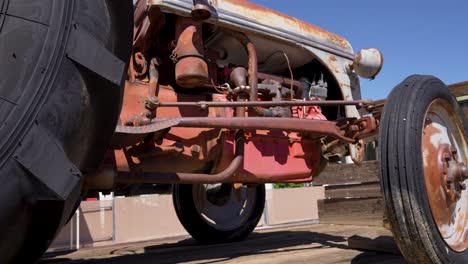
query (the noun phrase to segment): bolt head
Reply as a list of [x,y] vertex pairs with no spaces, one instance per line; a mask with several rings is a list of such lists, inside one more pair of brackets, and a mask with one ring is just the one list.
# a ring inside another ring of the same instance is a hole
[[460,190],[464,191],[465,189],[466,191],[466,184],[464,183],[459,183],[459,186]]
[[349,128],[350,131],[355,132],[359,131],[359,127],[356,125],[351,125]]
[[451,189],[453,182],[452,180],[446,179],[446,183],[447,189]]
[[456,148],[452,146],[451,149],[451,151],[453,155],[457,154],[457,149]]
[[201,152],[202,150],[202,148],[198,145],[192,145],[191,148],[191,152],[193,153],[197,153],[197,154]]
[[443,156],[444,161],[450,161],[452,159],[452,155],[451,155],[448,153],[444,153]]
[[467,179],[468,179],[468,166],[467,166],[463,163],[461,163],[461,169],[460,167],[461,173],[461,177],[463,181]]
[[359,127],[362,129],[366,128],[367,126],[367,122],[365,121],[363,121],[359,123]]

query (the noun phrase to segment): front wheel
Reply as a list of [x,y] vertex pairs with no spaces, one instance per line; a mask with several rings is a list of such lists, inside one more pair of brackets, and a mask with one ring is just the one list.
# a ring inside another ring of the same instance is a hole
[[254,229],[257,225],[262,215],[265,203],[265,189],[264,185],[249,186],[242,186],[236,187],[231,184],[196,184],[192,185],[174,185],[173,196],[174,206],[178,217],[181,223],[190,235],[195,239],[203,243],[213,244],[216,243],[223,243],[242,240],[248,236]]
[[406,260],[410,263],[468,263],[468,192],[465,188],[468,184],[467,166],[468,162],[468,153],[466,141],[467,124],[463,123],[464,117],[459,105],[442,81],[432,76],[421,76],[415,75],[406,79],[393,90],[386,103],[381,123],[380,143],[381,147],[380,153],[382,184],[388,217],[397,243]]

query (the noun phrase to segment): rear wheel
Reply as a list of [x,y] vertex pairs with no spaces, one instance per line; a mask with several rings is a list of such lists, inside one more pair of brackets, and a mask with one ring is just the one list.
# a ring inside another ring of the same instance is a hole
[[241,240],[247,237],[254,229],[257,225],[262,215],[265,203],[265,189],[264,185],[249,186],[240,186],[236,188],[231,184],[195,184],[193,185],[175,185],[173,192],[174,205],[178,218],[189,234],[195,239],[201,242],[210,244],[217,243],[222,243]]
[[382,184],[388,217],[399,248],[409,263],[468,263],[468,192],[465,188],[468,184],[468,173],[466,164],[468,164],[467,131],[462,112],[457,102],[442,82],[435,77],[414,75],[406,79],[394,89],[387,100],[382,119],[380,139],[381,145],[381,166]]
[[0,263],[30,263],[36,261],[45,251],[60,227],[64,225],[79,201],[82,181],[81,171],[95,168],[101,160],[117,121],[121,103],[123,78],[131,49],[132,33],[132,1],[108,0],[41,0],[37,1],[17,0],[0,0],[0,198],[0,231],[3,241],[0,245]]

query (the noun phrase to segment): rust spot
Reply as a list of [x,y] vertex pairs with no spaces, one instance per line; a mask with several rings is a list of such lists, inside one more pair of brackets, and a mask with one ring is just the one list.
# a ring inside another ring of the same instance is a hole
[[[464,226],[458,224],[460,217],[467,217],[466,208],[457,209],[457,204],[463,202],[456,198],[455,200],[452,183],[449,187],[450,169],[455,164],[450,158],[446,158],[446,154],[451,155],[449,145],[436,143],[431,140],[434,135],[444,133],[441,129],[434,125],[430,118],[426,118],[422,139],[423,163],[425,184],[432,215],[436,223],[441,234],[445,238],[450,237],[455,239],[460,238],[467,234]],[[456,244],[449,243],[453,250],[461,250],[466,249],[468,241],[464,243]],[[451,228],[457,229],[453,235]]]
[[347,51],[351,51],[351,46],[347,40],[340,36],[313,25],[310,24],[298,19],[281,13],[245,0],[214,0],[213,4],[221,9],[230,11],[257,21],[262,24],[277,28],[280,28],[306,36],[312,36],[320,39],[330,44],[335,45]]
[[178,17],[176,23],[176,27],[177,45],[173,52],[173,57],[176,61],[176,81],[179,86],[186,88],[192,88],[199,87],[208,82],[208,66],[204,59],[203,60],[204,54],[201,25],[190,18]]
[[362,63],[362,54],[360,53],[358,53],[355,58],[355,62],[360,63]]
[[329,67],[331,71],[335,73],[340,73],[344,71],[340,68],[340,67],[337,62],[337,60],[335,56],[329,56],[327,60],[327,66]]

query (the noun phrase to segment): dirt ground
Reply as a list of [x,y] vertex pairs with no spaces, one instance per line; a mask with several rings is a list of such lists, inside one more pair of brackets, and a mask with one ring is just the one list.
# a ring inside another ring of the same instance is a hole
[[[359,250],[349,248],[347,238],[354,236],[358,238],[365,237],[382,238],[386,241],[392,241],[390,232],[382,228],[355,226],[333,225],[319,225],[300,226],[274,229],[257,230],[246,241],[220,245],[202,245],[187,237],[161,240],[99,248],[85,249],[79,251],[46,256],[40,263],[94,264],[109,263],[115,264],[184,263],[266,263],[270,264],[319,263],[327,264],[370,263],[391,264],[406,263],[399,254]],[[388,245],[372,241],[369,245],[379,247],[385,251],[395,246],[392,242]]]

